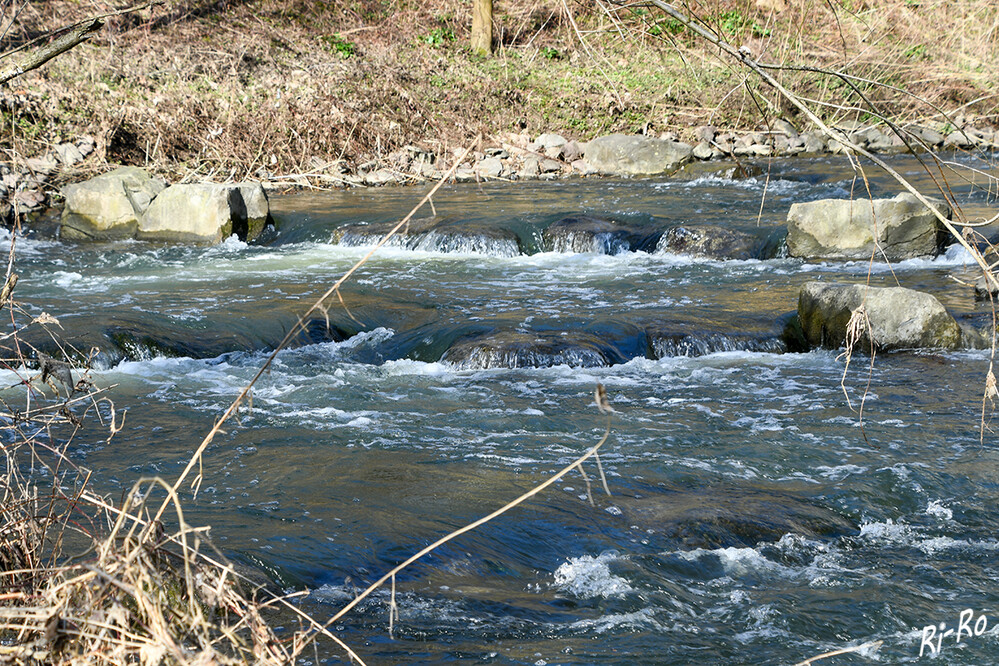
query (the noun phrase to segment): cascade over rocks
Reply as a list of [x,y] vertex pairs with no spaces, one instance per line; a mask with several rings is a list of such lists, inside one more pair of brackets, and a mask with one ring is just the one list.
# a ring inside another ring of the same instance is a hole
[[[519,237],[512,230],[485,225],[478,225],[458,218],[437,216],[412,220],[388,241],[388,245],[412,250],[448,253],[474,253],[497,257],[514,257],[523,254]],[[350,223],[333,230],[332,242],[346,246],[366,246],[376,243],[395,226],[396,222],[373,223]]]
[[844,345],[850,320],[854,311],[863,306],[870,328],[865,327],[854,350],[864,351],[870,348],[872,337],[876,349],[885,351],[919,348],[955,349],[966,345],[979,346],[971,339],[965,340],[961,327],[936,298],[930,294],[901,287],[880,288],[857,284],[813,282],[804,284],[799,294],[798,317],[804,338],[811,347],[839,348]]
[[543,368],[564,365],[575,367],[604,367],[620,361],[615,350],[600,337],[590,333],[575,331],[565,333],[558,331],[532,332],[510,331],[499,331],[457,341],[445,352],[441,360],[452,364],[462,369],[514,368],[537,367]]
[[594,139],[586,144],[585,155],[587,163],[598,172],[610,175],[633,176],[656,175],[672,173],[692,159],[692,147],[688,144],[636,135],[612,134]]
[[681,254],[714,259],[735,259],[742,260],[760,258],[762,242],[751,234],[734,230],[718,225],[686,225],[670,229],[660,237],[655,249],[655,254]]
[[788,351],[788,345],[777,335],[769,336],[735,335],[707,332],[699,333],[682,332],[659,328],[648,328],[647,335],[649,350],[648,357],[656,360],[666,358],[685,357],[692,358],[720,352],[742,351],[780,354]]
[[[869,259],[878,246],[888,260],[895,261],[919,257],[934,256],[940,252],[946,239],[946,232],[931,210],[921,203],[911,193],[902,193],[891,199],[829,199],[791,205],[787,218],[788,232],[787,244],[789,255],[795,257],[822,259]],[[945,218],[950,218],[951,212],[946,203],[938,199],[928,199]]]
[[654,244],[663,229],[646,227],[624,222],[585,215],[565,217],[548,226],[542,234],[545,249],[550,251],[568,253],[580,253],[593,252],[603,254],[615,254],[621,252],[643,250]]
[[66,203],[62,214],[60,233],[63,238],[78,240],[108,240],[134,238],[165,241],[191,241],[216,244],[235,232],[243,240],[252,241],[262,232],[269,219],[269,205],[265,192],[259,183],[244,183],[229,185],[207,183],[166,186],[164,182],[135,167],[123,167],[84,182],[65,186],[62,191]]

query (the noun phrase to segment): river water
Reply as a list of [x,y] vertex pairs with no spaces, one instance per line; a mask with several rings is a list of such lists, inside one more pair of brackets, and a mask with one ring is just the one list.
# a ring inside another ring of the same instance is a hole
[[[252,405],[207,450],[202,493],[185,505],[189,523],[211,525],[211,541],[235,562],[264,571],[274,589],[309,592],[300,605],[317,618],[329,617],[365,585],[424,545],[526,491],[600,440],[606,422],[591,397],[599,381],[616,411],[602,458],[612,496],[603,494],[590,463],[593,506],[578,472],[495,521],[449,544],[398,577],[399,618],[389,636],[387,592],[379,592],[336,625],[337,634],[371,664],[489,663],[494,664],[782,664],[869,641],[884,641],[879,653],[841,656],[834,663],[915,663],[930,659],[922,627],[942,624],[957,631],[962,610],[972,609],[971,636],[944,638],[933,664],[993,664],[999,651],[999,460],[992,431],[980,432],[988,351],[925,351],[854,358],[842,387],[844,363],[835,350],[784,353],[780,318],[795,309],[800,285],[814,279],[894,284],[933,291],[956,316],[980,320],[989,310],[952,278],[975,279],[966,255],[956,247],[934,260],[881,263],[806,262],[784,258],[722,261],[644,252],[545,252],[543,228],[568,215],[601,215],[643,226],[716,223],[767,238],[793,202],[863,193],[845,157],[776,162],[754,177],[732,177],[724,165],[666,180],[586,180],[448,186],[434,199],[436,212],[459,228],[512,231],[520,245],[486,241],[471,245],[431,236],[421,244],[383,248],[343,289],[345,305],[311,322],[254,390]],[[333,241],[343,224],[392,222],[402,217],[424,192],[414,188],[288,195],[272,199],[278,229],[256,245],[231,240],[210,249],[134,243],[75,245],[38,237],[20,240],[18,297],[33,311],[57,316],[67,341],[83,351],[98,347],[93,377],[127,413],[124,429],[108,444],[101,428],[85,428],[69,449],[103,491],[119,495],[143,474],[175,478],[204,434],[307,306],[367,251]],[[496,333],[584,343],[534,360],[458,363],[445,356],[452,345]],[[955,181],[955,194],[973,215],[996,209],[988,194]],[[869,170],[874,196],[892,196],[900,190],[886,177]],[[915,160],[899,158],[893,164],[930,190]],[[320,644],[319,661],[337,664],[342,658],[335,646]]]

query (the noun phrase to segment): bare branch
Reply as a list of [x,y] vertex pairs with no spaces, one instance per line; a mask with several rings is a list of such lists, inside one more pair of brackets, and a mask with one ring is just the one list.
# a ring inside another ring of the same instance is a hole
[[104,23],[103,19],[93,19],[72,31],[61,36],[46,46],[31,54],[24,63],[10,67],[0,72],[0,84],[5,83],[27,72],[38,68],[57,56],[75,47],[88,39],[98,30],[103,27]]

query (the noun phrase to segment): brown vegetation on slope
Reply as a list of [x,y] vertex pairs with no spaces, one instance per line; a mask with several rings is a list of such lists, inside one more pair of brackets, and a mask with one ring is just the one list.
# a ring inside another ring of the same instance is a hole
[[[555,131],[583,140],[615,130],[630,133],[673,130],[688,138],[692,127],[707,123],[743,129],[758,128],[764,112],[797,121],[792,110],[769,90],[760,90],[764,109],[748,93],[758,85],[720,60],[709,46],[653,8],[616,6],[606,1],[514,0],[496,3],[496,54],[490,58],[474,55],[468,46],[472,2],[369,0],[347,4],[307,0],[198,1],[172,0],[139,13],[110,19],[105,32],[39,71],[17,79],[15,89],[0,92],[5,132],[0,145],[29,155],[58,140],[88,133],[97,139],[96,169],[106,163],[149,164],[177,175],[196,170],[202,178],[242,179],[262,167],[272,173],[310,172],[340,160],[357,165],[414,142],[439,154],[479,134]],[[934,106],[982,124],[995,122],[999,105],[989,65],[999,54],[999,9],[985,0],[958,2],[898,0],[713,0],[689,3],[689,9],[733,43],[750,49],[760,60],[792,66],[823,66],[905,89],[907,93],[861,81],[857,88],[890,116],[943,124]],[[865,117],[848,106],[862,100],[840,80],[814,71],[783,71],[782,81],[800,94],[829,104],[827,118]],[[3,46],[9,46],[94,12],[93,7],[57,0],[28,4]]]

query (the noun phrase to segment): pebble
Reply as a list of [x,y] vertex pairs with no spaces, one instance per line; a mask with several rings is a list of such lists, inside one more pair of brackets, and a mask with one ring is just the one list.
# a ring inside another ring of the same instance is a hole
[[479,175],[484,178],[499,178],[503,175],[504,169],[504,165],[500,157],[490,157],[483,160],[476,165],[475,169]]
[[714,152],[710,144],[706,141],[703,140],[695,145],[692,151],[692,155],[696,158],[702,160],[707,160],[713,157]]

